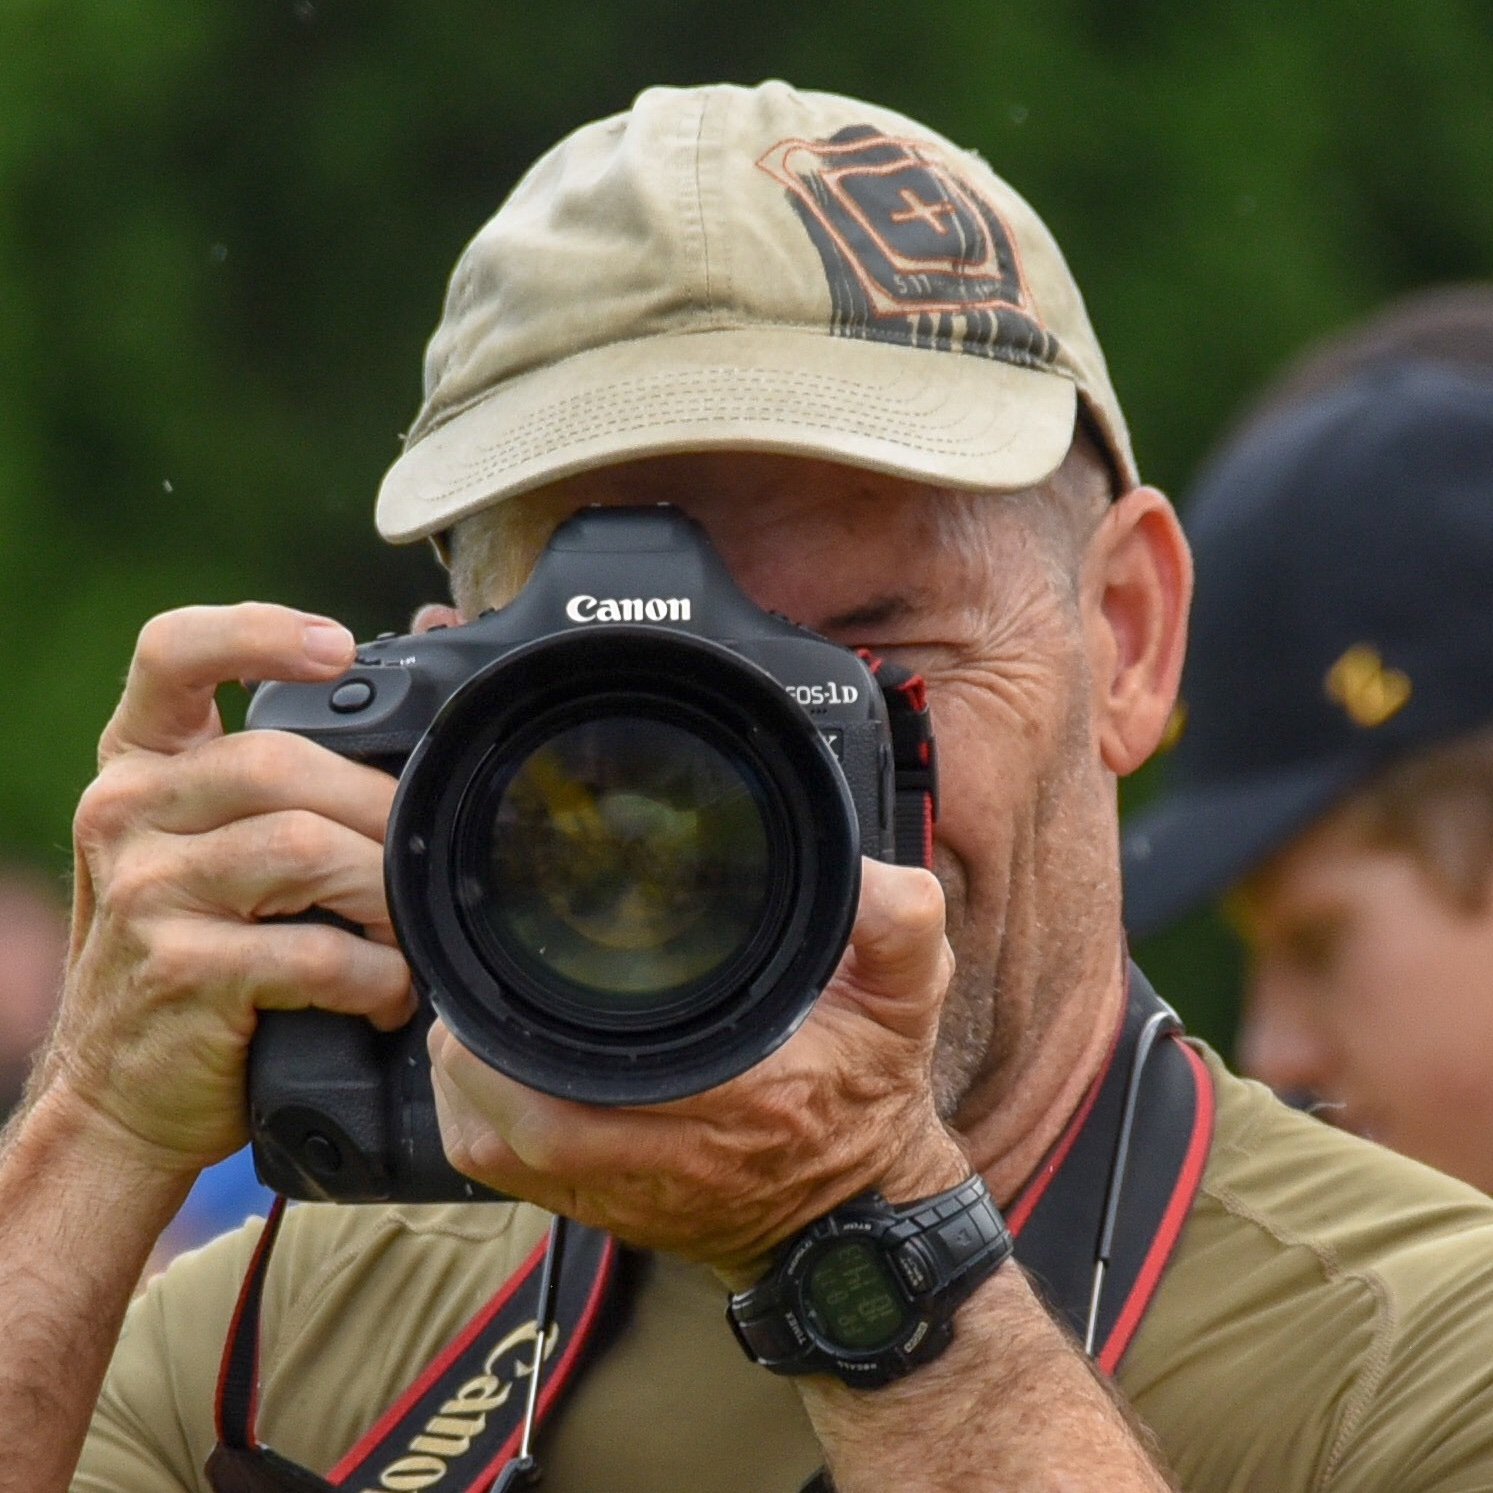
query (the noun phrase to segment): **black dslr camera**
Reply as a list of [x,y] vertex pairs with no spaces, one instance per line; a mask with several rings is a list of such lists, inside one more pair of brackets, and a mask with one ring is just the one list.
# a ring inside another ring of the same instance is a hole
[[859,855],[927,863],[934,792],[932,746],[920,684],[758,608],[740,592],[699,527],[676,509],[662,507],[584,510],[561,526],[515,602],[462,627],[384,638],[360,648],[354,668],[330,684],[265,684],[251,700],[248,726],[292,731],[400,777],[386,840],[386,884],[392,920],[421,998],[421,1014],[399,1033],[382,1034],[361,1018],[311,1011],[262,1014],[250,1058],[251,1131],[260,1178],[293,1198],[453,1201],[483,1195],[443,1158],[424,1043],[434,1014],[487,1063],[535,1089],[596,1105],[647,1105],[702,1091],[741,1073],[776,1049],[799,1026],[846,948],[859,897]]

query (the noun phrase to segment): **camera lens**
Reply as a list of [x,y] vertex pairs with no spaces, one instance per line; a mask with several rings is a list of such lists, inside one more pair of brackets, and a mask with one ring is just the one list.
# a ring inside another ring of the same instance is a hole
[[724,1082],[782,1044],[804,1018],[846,946],[859,890],[859,822],[847,782],[830,747],[773,675],[719,642],[663,629],[613,627],[534,639],[476,672],[449,697],[406,765],[390,824],[387,884],[395,928],[420,987],[459,1040],[491,1065],[549,1093],[602,1105],[664,1102]]
[[746,764],[694,731],[662,720],[613,714],[582,721],[555,732],[498,775],[473,807],[463,897],[467,919],[532,977],[556,994],[601,1013],[660,1010],[686,1000],[741,955],[758,927],[769,899],[769,842],[761,787]]

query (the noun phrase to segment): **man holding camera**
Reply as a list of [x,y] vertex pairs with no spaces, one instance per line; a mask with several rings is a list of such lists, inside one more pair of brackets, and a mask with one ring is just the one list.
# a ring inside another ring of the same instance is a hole
[[[139,1265],[197,1169],[243,1143],[246,1054],[258,1012],[312,1006],[398,1030],[416,1003],[383,888],[394,777],[291,731],[221,734],[212,690],[238,677],[324,686],[328,712],[363,709],[352,638],[327,620],[266,606],[184,610],[147,626],[80,814],[73,950],[64,1013],[0,1172],[0,1421],[19,1430],[20,1484],[79,1488],[509,1487],[527,1475],[526,1439],[481,1440],[541,1379],[523,1344],[552,1343],[545,1382],[571,1386],[538,1439],[549,1487],[797,1489],[826,1466],[836,1489],[1479,1488],[1493,1454],[1488,1203],[1285,1110],[1173,1035],[1173,1018],[1123,956],[1114,780],[1148,757],[1165,727],[1180,668],[1191,569],[1172,508],[1139,480],[1103,360],[1056,245],[1025,203],[976,159],[886,110],[770,86],[649,91],[628,115],[582,129],[536,165],[462,258],[426,366],[426,405],[379,498],[386,538],[437,538],[452,568],[455,607],[426,610],[425,634],[513,601],[536,564],[570,563],[572,514],[667,503],[694,520],[750,602],[923,678],[941,763],[932,870],[866,859],[845,955],[796,1035],[726,1083],[667,1102],[599,1108],[521,1081],[453,1037],[444,996],[427,1047],[445,1151],[458,1171],[526,1204],[297,1208],[268,1270],[254,1229],[180,1262],[121,1320]],[[633,1247],[608,1284],[597,1266],[567,1318],[567,1254],[543,1271],[544,1208]],[[534,775],[557,825],[637,823],[637,795],[591,796],[548,767]],[[488,1337],[530,1278],[540,1271],[519,1325]]]

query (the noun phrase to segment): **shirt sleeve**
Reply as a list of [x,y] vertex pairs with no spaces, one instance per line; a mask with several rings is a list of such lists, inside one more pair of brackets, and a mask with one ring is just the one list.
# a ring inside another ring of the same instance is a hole
[[241,1229],[175,1260],[131,1305],[102,1389],[71,1489],[73,1493],[211,1493],[202,1469],[215,1441],[213,1406],[220,1356],[241,1280],[263,1222],[255,1218]]
[[1493,1482],[1493,1274],[1486,1265],[1487,1253],[1472,1240],[1442,1237],[1409,1251],[1395,1275],[1373,1282],[1386,1300],[1397,1327],[1388,1350],[1367,1362],[1357,1392],[1344,1407],[1342,1429],[1322,1486],[1329,1493],[1379,1493],[1392,1487],[1398,1493],[1483,1493]]

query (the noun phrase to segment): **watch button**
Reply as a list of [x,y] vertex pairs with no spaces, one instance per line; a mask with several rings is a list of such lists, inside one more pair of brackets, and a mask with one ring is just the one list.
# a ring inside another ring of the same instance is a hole
[[935,1230],[940,1219],[940,1215],[936,1204],[930,1204],[916,1210],[909,1215],[909,1221],[916,1232],[927,1232]]
[[895,1269],[908,1289],[915,1294],[921,1295],[931,1289],[934,1282],[933,1272],[925,1254],[917,1243],[910,1241],[893,1252],[891,1259]]
[[941,1237],[954,1259],[955,1265],[962,1264],[976,1254],[982,1246],[983,1241],[980,1232],[971,1220],[967,1218],[950,1224],[943,1232]]

